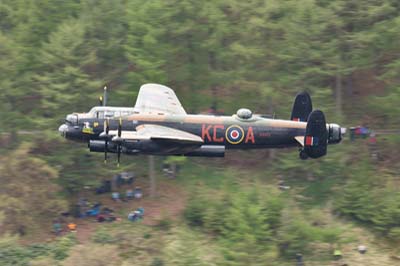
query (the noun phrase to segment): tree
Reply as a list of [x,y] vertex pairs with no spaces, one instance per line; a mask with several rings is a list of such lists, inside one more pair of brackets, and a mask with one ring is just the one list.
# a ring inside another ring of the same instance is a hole
[[55,184],[55,180],[58,176],[58,172],[41,159],[32,157],[31,153],[31,145],[24,143],[13,152],[1,159],[0,170],[2,174],[0,178],[2,185],[0,189],[1,193],[0,198],[0,210],[5,216],[4,225],[3,230],[23,234],[43,223],[46,219],[45,226],[49,226],[51,217],[57,217],[61,212],[67,209],[66,203],[56,195],[60,188]]
[[167,62],[166,55],[168,52],[168,45],[163,38],[165,34],[165,27],[168,22],[165,13],[168,13],[163,2],[156,1],[143,3],[142,1],[131,1],[127,9],[128,25],[128,29],[126,35],[126,42],[124,46],[125,55],[131,67],[126,75],[127,82],[129,82],[131,87],[137,88],[144,83],[167,83],[168,80],[166,74],[165,69],[169,62]]
[[132,9],[128,7],[130,1],[121,0],[111,1],[84,0],[80,5],[80,10],[79,19],[85,24],[85,44],[96,57],[96,63],[91,65],[90,74],[96,79],[102,80],[112,88],[117,87],[128,88],[129,86],[123,78],[126,72],[130,70],[130,64],[126,57],[126,48],[128,32],[129,19],[135,19],[137,15],[128,16],[128,11],[142,8],[141,4]]
[[0,62],[0,102],[2,103],[0,106],[0,112],[7,115],[0,116],[0,124],[3,125],[3,128],[10,128],[14,127],[23,119],[16,109],[15,109],[19,92],[15,92],[13,88],[15,84],[15,79],[17,75],[17,69],[14,62],[18,62],[18,48],[16,43],[12,39],[5,35],[0,31],[0,55],[2,59]]
[[41,66],[39,73],[34,76],[34,81],[41,96],[41,107],[47,126],[51,125],[54,126],[54,121],[66,113],[64,106],[68,106],[68,110],[72,111],[85,110],[88,108],[88,103],[98,98],[93,95],[101,85],[101,81],[91,77],[85,70],[96,63],[96,58],[90,48],[86,46],[85,37],[85,25],[79,20],[68,20],[59,26],[57,30],[50,35],[49,42],[43,44],[43,48],[40,52]]

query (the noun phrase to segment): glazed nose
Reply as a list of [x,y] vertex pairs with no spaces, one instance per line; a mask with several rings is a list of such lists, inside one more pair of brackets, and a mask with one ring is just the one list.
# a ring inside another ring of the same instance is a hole
[[68,130],[68,126],[66,124],[62,124],[59,128],[58,131],[60,132],[61,136],[66,137],[66,133]]

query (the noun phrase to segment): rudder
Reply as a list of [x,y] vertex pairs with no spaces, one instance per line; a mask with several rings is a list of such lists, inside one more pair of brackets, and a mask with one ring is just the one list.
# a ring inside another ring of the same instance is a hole
[[306,133],[304,139],[304,151],[309,157],[314,158],[318,158],[326,155],[327,151],[327,147],[328,135],[326,125],[325,117],[323,112],[319,110],[315,110],[309,115],[306,129]]
[[294,102],[290,119],[293,121],[297,121],[306,122],[309,116],[312,111],[312,101],[310,95],[306,92],[302,92],[297,94]]

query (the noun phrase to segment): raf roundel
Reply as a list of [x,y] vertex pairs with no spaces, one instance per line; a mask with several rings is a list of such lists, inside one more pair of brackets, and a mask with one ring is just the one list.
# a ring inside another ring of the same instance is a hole
[[237,125],[233,125],[229,127],[228,127],[226,131],[226,140],[231,144],[237,144],[241,143],[244,138],[244,132],[243,128]]

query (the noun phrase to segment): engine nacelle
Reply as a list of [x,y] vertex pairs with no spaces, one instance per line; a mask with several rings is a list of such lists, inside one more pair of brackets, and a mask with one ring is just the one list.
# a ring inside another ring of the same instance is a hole
[[[165,145],[160,146],[157,142],[150,140],[143,140],[135,142],[129,142],[123,143],[121,152],[125,154],[135,155],[139,153],[150,154],[174,154],[172,149],[176,149],[175,144]],[[105,141],[101,140],[90,140],[88,145],[90,152],[105,152]],[[110,141],[109,140],[107,148],[107,152],[112,153],[117,153],[117,143]]]
[[[89,150],[91,152],[100,152],[104,153],[105,151],[105,141],[99,140],[90,140],[88,144]],[[117,148],[115,144],[109,142],[108,145],[107,152],[114,153],[118,152],[117,151]]]

